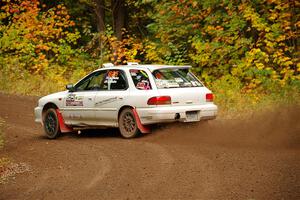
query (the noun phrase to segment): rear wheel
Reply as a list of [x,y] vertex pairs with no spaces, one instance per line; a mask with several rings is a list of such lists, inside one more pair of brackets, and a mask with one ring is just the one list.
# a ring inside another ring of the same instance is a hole
[[119,129],[122,136],[122,137],[127,138],[132,138],[136,137],[139,133],[139,130],[137,124],[136,119],[132,110],[133,109],[127,108],[123,110],[122,111],[119,117]]
[[49,139],[53,139],[59,136],[60,132],[59,122],[58,119],[57,114],[55,110],[56,109],[51,108],[47,110],[44,116],[43,121],[44,130],[46,135]]

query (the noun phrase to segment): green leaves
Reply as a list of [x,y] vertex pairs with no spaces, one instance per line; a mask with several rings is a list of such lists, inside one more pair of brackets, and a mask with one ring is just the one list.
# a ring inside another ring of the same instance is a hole
[[162,60],[166,63],[190,63],[198,69],[194,69],[205,81],[209,82],[214,81],[220,77],[228,75],[233,75],[240,79],[246,88],[251,84],[251,88],[259,87],[262,82],[269,78],[283,82],[289,81],[299,75],[296,65],[299,61],[299,54],[296,49],[299,33],[295,27],[299,17],[296,11],[296,4],[286,0],[282,1],[277,0],[269,1],[266,0],[249,2],[245,1],[206,0],[202,1],[183,0],[179,2],[173,1],[164,1],[156,2],[152,5],[155,9],[151,17],[154,21],[148,26],[149,30],[155,35],[155,40],[152,40],[159,58],[150,57],[148,61]]

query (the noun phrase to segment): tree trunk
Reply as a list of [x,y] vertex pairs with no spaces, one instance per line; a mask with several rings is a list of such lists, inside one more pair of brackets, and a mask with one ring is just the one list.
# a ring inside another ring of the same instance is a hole
[[111,0],[112,11],[113,25],[113,29],[118,40],[121,40],[122,38],[122,29],[125,28],[126,28],[126,22],[125,24],[127,12],[125,4],[125,0]]
[[94,0],[96,4],[95,11],[97,19],[97,31],[100,32],[104,32],[105,30],[105,0]]

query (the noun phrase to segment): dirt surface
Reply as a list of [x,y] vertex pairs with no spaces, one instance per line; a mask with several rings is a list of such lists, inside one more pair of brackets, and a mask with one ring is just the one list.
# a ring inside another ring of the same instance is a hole
[[0,117],[5,120],[5,147],[0,152],[0,157],[10,157],[15,163],[25,163],[31,167],[31,171],[18,175],[7,183],[0,185],[0,199],[148,199],[294,199],[300,199],[300,107],[283,108],[279,110],[257,115],[248,120],[217,120],[206,123],[170,125],[164,128],[156,129],[154,133],[130,140],[121,139],[116,130],[101,130],[85,132],[80,135],[74,134],[65,134],[56,140],[49,140],[44,137],[42,127],[34,122],[33,109],[36,105],[37,98],[29,97],[11,96],[0,94]]

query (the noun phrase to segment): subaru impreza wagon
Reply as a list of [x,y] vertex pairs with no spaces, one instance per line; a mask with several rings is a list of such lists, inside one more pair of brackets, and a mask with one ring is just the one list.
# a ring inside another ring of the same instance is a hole
[[128,63],[128,65],[116,66],[108,62],[103,67],[92,72],[79,81],[74,85],[68,84],[65,91],[48,95],[39,99],[38,106],[34,109],[35,115],[35,121],[41,123],[48,138],[56,138],[61,133],[85,129],[114,127],[119,128],[121,135],[125,138],[132,138],[136,136],[140,133],[145,133],[150,132],[151,125],[155,124],[171,122],[197,122],[201,120],[208,120],[216,118],[217,112],[217,107],[213,102],[213,93],[201,83],[190,71],[191,66],[149,65],[141,65],[137,63]]

